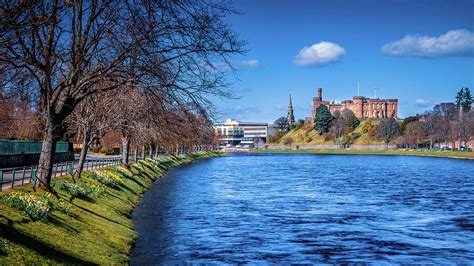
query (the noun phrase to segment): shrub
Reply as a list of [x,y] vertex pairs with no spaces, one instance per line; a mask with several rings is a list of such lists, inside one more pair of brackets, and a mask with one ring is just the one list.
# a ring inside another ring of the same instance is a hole
[[43,197],[28,193],[12,192],[7,194],[6,194],[0,198],[0,201],[12,207],[25,212],[34,220],[46,220],[51,210],[50,204],[49,204],[48,200]]
[[92,193],[93,191],[86,186],[79,184],[78,184],[63,180],[56,180],[53,185],[55,187],[71,195],[71,199],[75,198],[76,197],[82,197],[82,198],[86,197]]
[[140,172],[145,172],[146,171],[142,166],[138,164],[135,164],[132,166]]
[[72,213],[67,206],[66,202],[62,199],[55,200],[55,197],[50,193],[46,192],[45,194],[40,194],[39,196],[45,199],[48,203],[51,209],[56,210],[71,216],[73,215]]
[[115,173],[113,175],[110,171],[102,170],[94,170],[90,172],[89,176],[102,184],[110,187],[117,188],[122,183],[121,179],[119,175]]
[[7,240],[0,237],[0,251],[5,251],[5,250],[8,246],[8,242]]
[[132,178],[133,177],[133,173],[128,169],[120,165],[120,166],[115,167],[115,170],[124,176],[128,178]]

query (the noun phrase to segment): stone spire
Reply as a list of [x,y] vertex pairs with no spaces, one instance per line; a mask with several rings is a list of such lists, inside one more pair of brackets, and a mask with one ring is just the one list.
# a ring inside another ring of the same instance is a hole
[[288,125],[290,126],[294,124],[295,122],[295,120],[293,111],[291,95],[290,93],[289,97],[289,101],[287,117]]

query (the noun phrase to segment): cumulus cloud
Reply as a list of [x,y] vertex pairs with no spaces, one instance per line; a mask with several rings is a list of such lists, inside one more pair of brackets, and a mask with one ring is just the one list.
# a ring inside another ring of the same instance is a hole
[[399,40],[384,45],[381,49],[383,53],[393,56],[409,56],[428,57],[451,56],[474,56],[474,33],[464,29],[458,29],[456,30],[451,30],[444,34],[435,37],[414,35],[408,35]]
[[416,105],[424,107],[429,106],[431,105],[431,101],[430,100],[422,99],[416,99],[415,104],[416,102]]
[[308,47],[305,47],[300,50],[298,55],[293,59],[293,63],[299,66],[318,66],[338,61],[346,54],[345,49],[335,43],[322,41],[323,42],[316,43]]

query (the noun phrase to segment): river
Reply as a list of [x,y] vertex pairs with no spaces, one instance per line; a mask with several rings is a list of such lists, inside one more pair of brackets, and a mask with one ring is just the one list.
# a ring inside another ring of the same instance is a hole
[[260,264],[265,263],[342,263],[351,262],[374,263],[401,263],[474,264],[474,161],[453,159],[403,156],[272,154],[232,154],[225,157],[206,159],[173,169],[156,181],[152,188],[145,194],[133,214],[133,221],[139,236],[131,256],[131,265],[191,263],[231,264],[242,263]]

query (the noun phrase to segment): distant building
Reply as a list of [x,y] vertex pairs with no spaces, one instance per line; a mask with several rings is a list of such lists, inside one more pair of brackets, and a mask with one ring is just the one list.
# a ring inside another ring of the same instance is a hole
[[354,96],[352,100],[345,100],[338,104],[333,101],[323,101],[322,92],[322,88],[318,88],[318,96],[313,98],[313,102],[312,121],[315,121],[316,109],[321,105],[326,105],[332,114],[337,111],[342,111],[346,109],[352,110],[352,111],[358,119],[371,118],[386,118],[391,116],[396,117],[398,116],[398,99],[371,99],[366,97],[360,96]]
[[287,116],[288,126],[292,126],[291,125],[295,124],[295,119],[293,111],[291,95],[290,93],[289,98],[289,102]]
[[214,125],[215,132],[219,139],[220,145],[222,147],[241,147],[256,148],[260,147],[267,142],[268,136],[274,132],[274,126],[267,123],[253,122],[246,122],[236,121],[231,119],[227,119],[224,123]]

